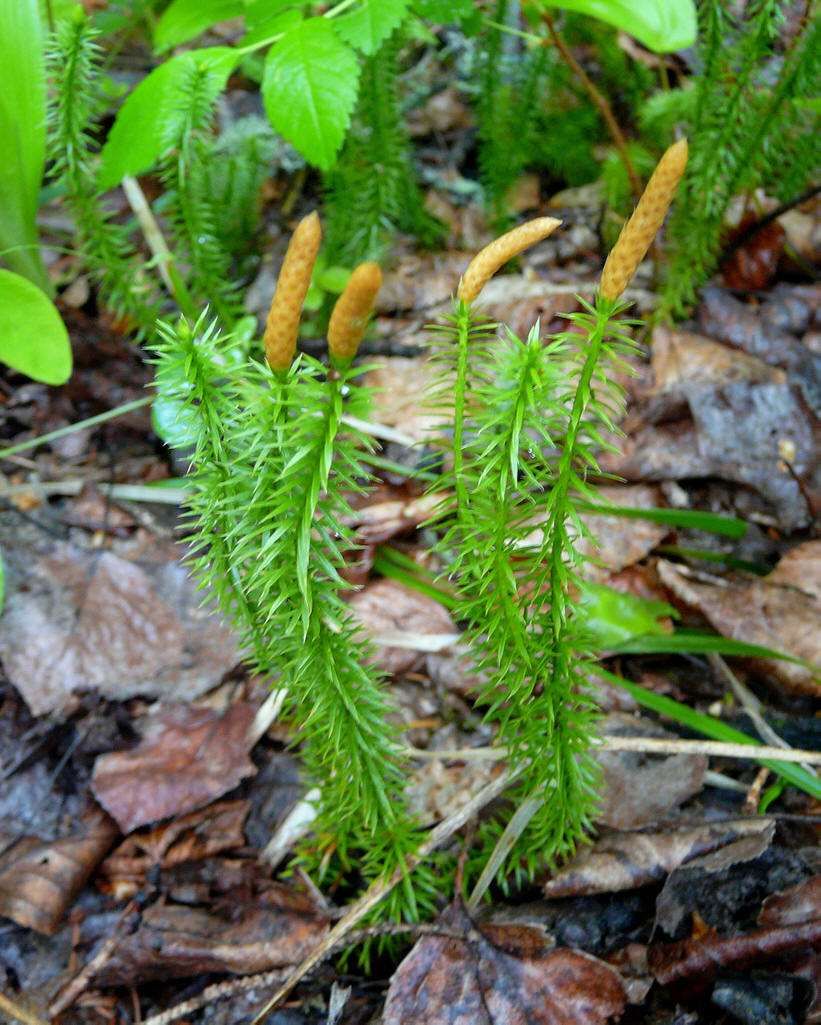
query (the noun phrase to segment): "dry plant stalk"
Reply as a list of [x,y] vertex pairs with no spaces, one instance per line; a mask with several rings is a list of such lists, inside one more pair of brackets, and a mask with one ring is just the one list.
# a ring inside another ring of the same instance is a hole
[[353,359],[361,342],[378,293],[382,283],[382,273],[379,265],[374,262],[365,262],[355,268],[344,290],[336,302],[330,319],[328,331],[328,340],[330,355],[335,362],[347,362]]
[[549,217],[543,217],[530,220],[495,239],[481,250],[469,264],[460,282],[456,297],[466,303],[473,302],[493,275],[507,262],[528,248],[546,238],[561,225],[562,221]]
[[684,172],[688,157],[688,144],[685,138],[670,146],[660,159],[633,213],[623,228],[615,245],[608,256],[601,276],[600,293],[603,298],[612,301],[618,299],[632,278],[663,222]]
[[291,363],[295,352],[302,307],[310,284],[313,268],[321,242],[322,234],[319,218],[316,212],[312,212],[300,221],[292,236],[286,252],[267,319],[263,340],[267,362],[273,370],[281,372],[287,370]]

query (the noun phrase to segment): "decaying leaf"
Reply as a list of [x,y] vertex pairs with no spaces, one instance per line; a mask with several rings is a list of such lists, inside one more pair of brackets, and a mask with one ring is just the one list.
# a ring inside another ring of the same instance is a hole
[[[597,752],[596,758],[602,766],[604,777],[598,820],[613,829],[636,829],[655,823],[665,814],[701,790],[708,759],[702,755],[680,754],[662,756],[623,751]],[[602,720],[601,731],[604,736],[629,736],[670,737],[669,733],[650,720],[612,712]]]
[[250,974],[297,963],[323,938],[328,922],[307,897],[278,884],[271,884],[264,892],[240,907],[236,899],[215,910],[207,911],[180,905],[155,904],[143,914],[138,928],[117,945],[113,956],[95,977],[95,982],[103,986],[129,984],[144,980],[189,977],[211,972]]
[[120,554],[81,548],[37,534],[31,546],[20,539],[5,548],[7,594],[0,635],[0,654],[7,674],[36,716],[64,708],[75,691],[94,690],[117,701],[139,694],[161,694],[166,698],[185,697],[189,700],[215,685],[240,659],[234,637],[216,614],[201,607],[202,598],[180,561],[180,547],[143,538],[119,547]]
[[458,933],[461,938],[431,936],[421,939],[401,964],[392,978],[384,1011],[384,1025],[599,1025],[622,1014],[626,1001],[623,983],[615,970],[593,956],[564,948],[550,948],[543,932],[531,927],[504,925],[474,925],[461,905],[452,905],[438,920],[444,931]]
[[[738,578],[717,580],[715,585],[690,578],[676,565],[660,559],[658,569],[661,580],[679,600],[699,610],[716,630],[724,636],[770,648],[817,665],[821,660],[821,634],[817,628],[821,611],[821,541],[809,541],[792,549],[769,575],[763,578]],[[811,670],[803,666],[779,660],[765,660],[764,668],[790,690],[811,695],[819,694],[819,686]]]
[[56,931],[67,909],[106,853],[117,835],[117,829],[109,817],[98,810],[89,815],[75,834],[53,841],[44,841],[36,837],[24,837],[4,851],[0,859],[0,914],[27,928],[50,936]]
[[429,394],[436,379],[435,371],[430,360],[425,357],[397,357],[385,361],[368,372],[364,380],[368,387],[375,388],[373,418],[380,423],[397,429],[416,442],[430,441],[437,426],[446,420],[447,414],[445,410],[440,413],[431,409],[422,399]]
[[[582,565],[585,578],[605,582],[609,579],[610,575],[633,565],[652,551],[669,532],[669,527],[646,520],[637,520],[616,516],[608,516],[585,513],[582,517],[596,541],[595,545],[586,539],[580,540],[579,547],[583,553],[591,558]],[[596,502],[644,509],[663,505],[658,488],[646,485],[635,485],[630,487],[603,486],[597,489]]]
[[773,825],[771,820],[741,820],[644,833],[619,833],[607,835],[590,847],[584,848],[566,865],[543,885],[545,896],[553,898],[614,892],[641,887],[661,880],[679,866],[725,846],[748,834],[757,834],[768,831],[771,837]]
[[386,672],[393,675],[408,671],[416,665],[425,651],[436,651],[452,643],[458,634],[458,630],[446,608],[433,599],[391,579],[378,579],[351,597],[350,605],[367,634],[377,640],[378,646],[374,657],[377,664]]
[[154,867],[167,869],[179,864],[206,859],[229,850],[240,848],[245,844],[243,825],[249,810],[249,802],[244,800],[218,802],[198,811],[174,819],[151,830],[132,834],[100,866],[101,887],[121,900],[128,899],[136,893],[144,883],[147,872]]
[[234,788],[243,779],[257,772],[248,755],[247,731],[256,711],[249,703],[237,702],[222,713],[206,708],[176,704],[164,705],[143,723],[141,743],[132,750],[101,755],[96,761],[92,781],[92,789],[96,797],[117,822],[125,834],[140,826],[201,808]]
[[502,771],[501,764],[492,760],[472,761],[454,765],[434,760],[426,763],[410,776],[406,792],[409,808],[422,825],[429,825],[439,821],[456,812],[463,806],[481,789]]
[[770,895],[764,902],[758,921],[761,926],[786,926],[821,920],[821,875],[814,875],[805,881],[782,892]]

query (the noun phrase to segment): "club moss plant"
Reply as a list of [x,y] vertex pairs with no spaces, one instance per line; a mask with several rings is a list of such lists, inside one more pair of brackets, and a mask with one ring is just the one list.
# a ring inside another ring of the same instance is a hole
[[[408,809],[403,792],[408,772],[381,672],[345,601],[344,561],[356,545],[349,523],[351,497],[367,490],[369,439],[350,424],[368,419],[371,396],[354,361],[382,279],[373,262],[356,267],[330,318],[328,364],[295,352],[300,314],[321,239],[320,221],[313,213],[299,223],[285,257],[264,335],[265,361],[237,358],[231,343],[204,314],[196,324],[162,325],[155,351],[158,388],[172,392],[197,426],[188,507],[193,572],[240,631],[249,664],[286,692],[287,712],[296,727],[306,774],[321,794],[314,831],[301,856],[317,870],[357,868],[364,883],[404,865],[423,834]],[[449,420],[438,441],[451,450],[433,490],[440,498],[435,518],[438,557],[458,596],[454,607],[485,682],[478,697],[518,773],[514,799],[534,808],[528,825],[510,852],[506,870],[529,872],[570,852],[590,826],[595,807],[596,767],[591,757],[596,711],[586,683],[592,656],[581,625],[578,579],[583,505],[592,501],[597,451],[610,446],[623,405],[616,374],[633,345],[626,333],[624,291],[664,218],[687,160],[684,140],[667,150],[608,259],[595,300],[570,317],[569,330],[543,340],[537,323],[525,341],[487,321],[478,306],[483,286],[506,261],[559,228],[559,221],[542,217],[503,235],[474,258],[461,280],[451,316],[436,330],[439,379],[433,402],[446,400]],[[431,864],[409,871],[385,907],[391,917],[415,918],[430,911],[441,883]],[[504,824],[489,822],[479,832],[485,857]]]

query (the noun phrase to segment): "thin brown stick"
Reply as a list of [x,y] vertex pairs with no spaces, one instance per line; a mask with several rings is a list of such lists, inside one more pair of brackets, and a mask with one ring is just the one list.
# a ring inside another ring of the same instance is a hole
[[561,56],[576,76],[601,114],[627,172],[633,194],[637,200],[642,195],[642,184],[630,157],[625,137],[605,96],[601,93],[572,53],[563,39],[556,29],[549,13],[543,12],[542,17],[553,42]]
[[217,1000],[224,999],[244,990],[273,984],[281,980],[288,969],[274,969],[265,972],[219,983],[209,986],[197,996],[176,1005],[143,1021],[142,1025],[169,1025],[180,1018],[184,1017]]
[[414,868],[464,825],[474,814],[504,791],[515,777],[516,772],[508,771],[503,773],[477,793],[464,807],[442,822],[430,832],[427,839],[413,856],[409,857],[405,866],[396,869],[387,879],[375,881],[363,895],[348,910],[326,936],[288,977],[285,982],[253,1020],[252,1025],[259,1025],[265,1018],[313,968],[328,956],[344,938],[348,936],[356,924],[371,910]]

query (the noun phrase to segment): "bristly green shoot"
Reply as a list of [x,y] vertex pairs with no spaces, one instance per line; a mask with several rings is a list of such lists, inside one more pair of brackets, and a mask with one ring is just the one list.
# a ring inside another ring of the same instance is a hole
[[102,51],[96,41],[98,34],[79,7],[74,15],[61,20],[57,33],[50,41],[47,53],[47,65],[51,81],[48,118],[51,170],[65,190],[65,201],[74,219],[79,249],[85,264],[97,283],[104,303],[114,312],[131,320],[141,333],[153,332],[159,300],[138,259],[126,229],[114,221],[102,204],[96,181],[96,147],[94,133],[100,114],[99,103]]
[[[342,575],[346,553],[353,549],[348,496],[362,491],[370,477],[360,458],[371,444],[362,434],[342,424],[343,411],[367,420],[370,395],[357,381],[362,368],[328,368],[302,355],[284,372],[257,365],[236,364],[229,341],[203,319],[196,325],[162,326],[162,341],[156,345],[158,385],[182,402],[199,425],[191,472],[192,496],[188,504],[192,528],[193,568],[201,585],[213,591],[241,634],[248,660],[257,672],[274,677],[287,692],[287,707],[295,722],[308,778],[322,793],[310,862],[320,865],[326,852],[334,852],[347,868],[360,856],[365,879],[400,867],[418,842],[416,827],[402,800],[403,769],[380,673],[341,593],[348,587]],[[419,917],[415,886],[397,890],[399,917]]]

